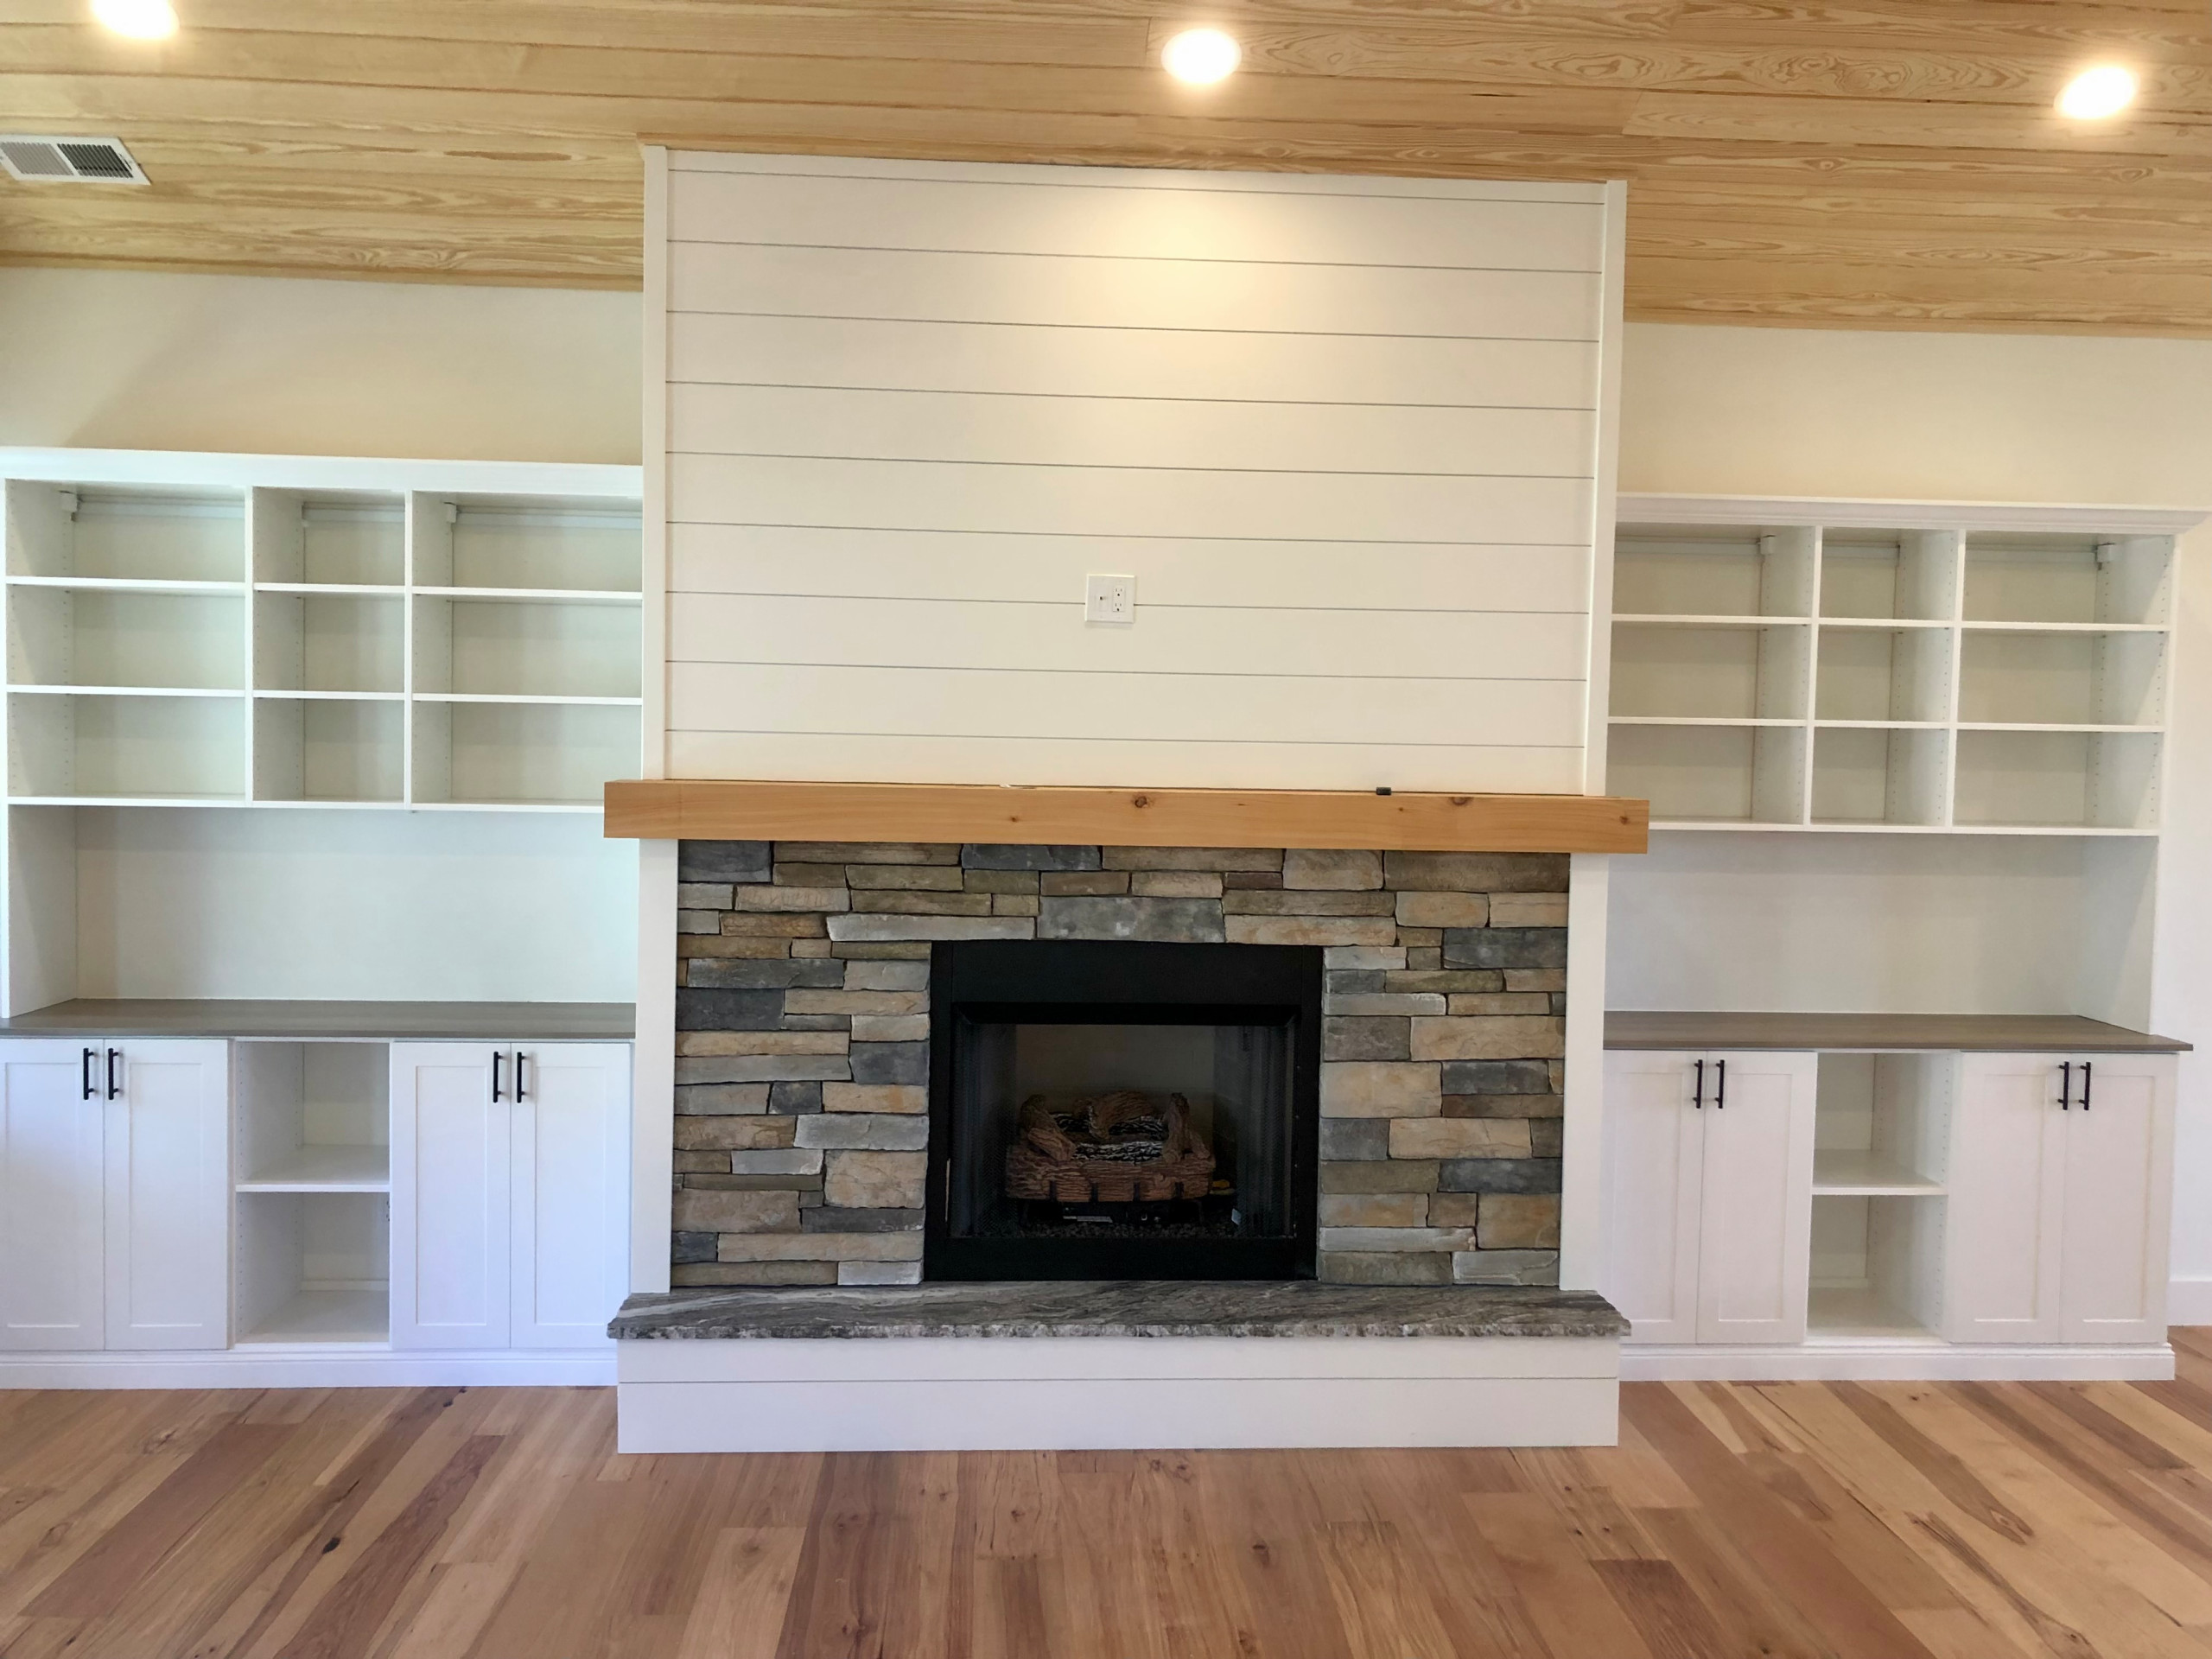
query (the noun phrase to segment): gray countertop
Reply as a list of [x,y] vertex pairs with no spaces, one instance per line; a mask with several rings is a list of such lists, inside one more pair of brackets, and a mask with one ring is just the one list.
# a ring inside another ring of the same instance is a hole
[[1608,1302],[1592,1293],[1516,1287],[1373,1287],[1303,1282],[1045,1281],[929,1284],[869,1288],[750,1288],[632,1295],[608,1330],[623,1340],[709,1340],[776,1338],[1326,1337],[1405,1338],[1618,1338],[1627,1323]]
[[2172,1052],[2190,1051],[2190,1044],[2075,1015],[1938,1014],[1609,1011],[1605,1017],[1605,1046],[1614,1050],[1948,1051],[2005,1052]]
[[635,1007],[628,1003],[76,999],[0,1020],[0,1035],[43,1037],[454,1039],[556,1040],[631,1040],[635,1030]]

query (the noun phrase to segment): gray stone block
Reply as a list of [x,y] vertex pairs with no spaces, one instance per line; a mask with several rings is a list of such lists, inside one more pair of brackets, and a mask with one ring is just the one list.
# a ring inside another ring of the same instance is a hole
[[679,843],[678,874],[679,882],[767,882],[772,874],[772,851],[770,842],[756,841],[684,841]]
[[1561,1161],[1554,1158],[1531,1157],[1523,1159],[1492,1158],[1449,1159],[1440,1163],[1439,1189],[1446,1192],[1558,1193],[1561,1185]]
[[1332,971],[1325,973],[1325,996],[1382,994],[1388,988],[1389,973],[1380,969]]
[[922,1265],[919,1262],[873,1262],[847,1261],[838,1263],[836,1282],[842,1287],[865,1286],[912,1285],[922,1282]]
[[1450,1284],[1453,1255],[1442,1252],[1358,1253],[1323,1251],[1318,1260],[1319,1276],[1324,1282],[1376,1285]]
[[1111,870],[1190,870],[1221,873],[1257,871],[1279,873],[1284,858],[1281,849],[1233,848],[1131,848],[1110,846],[1102,849],[1103,868]]
[[696,911],[724,911],[731,908],[732,885],[727,883],[678,882],[677,902],[680,909]]
[[1408,1020],[1387,1018],[1325,1018],[1323,1022],[1322,1059],[1328,1061],[1402,1061],[1409,1058],[1410,1030]]
[[728,1057],[685,1057],[676,1058],[674,1082],[678,1084],[815,1079],[825,1081],[850,1081],[851,1073],[849,1060],[842,1055],[742,1055]]
[[1394,890],[1450,891],[1491,893],[1516,892],[1567,892],[1570,861],[1566,855],[1391,851],[1385,855],[1385,884]]
[[1441,1080],[1442,1091],[1447,1095],[1546,1094],[1552,1091],[1548,1066],[1541,1060],[1510,1060],[1503,1061],[1450,1061],[1443,1064]]
[[768,1085],[766,1109],[772,1115],[797,1116],[820,1113],[823,1109],[823,1081],[817,1079],[778,1081]]
[[688,986],[694,988],[781,989],[795,987],[835,988],[845,983],[845,965],[829,959],[751,958],[717,957],[690,960]]
[[1363,849],[1291,849],[1283,853],[1282,874],[1284,887],[1297,889],[1379,889],[1382,885],[1382,859],[1376,851]]
[[1318,1245],[1322,1252],[1369,1253],[1395,1252],[1420,1253],[1448,1252],[1470,1249],[1471,1240],[1465,1228],[1387,1227],[1324,1227],[1318,1229]]
[[920,1084],[927,1083],[929,1045],[926,1041],[896,1043],[855,1043],[850,1051],[851,1082],[866,1084]]
[[908,942],[976,939],[1026,939],[1036,937],[1036,922],[1027,918],[925,916],[855,912],[830,917],[828,925],[829,938],[836,942]]
[[683,988],[676,991],[677,1031],[706,1031],[769,1030],[777,1028],[784,1014],[784,995],[778,990]]
[[1124,871],[1095,871],[1046,873],[1038,876],[1039,894],[1044,897],[1065,896],[1092,896],[1128,893],[1131,887],[1130,873]]
[[818,1175],[823,1173],[824,1154],[818,1149],[790,1148],[772,1151],[735,1152],[731,1154],[734,1175]]
[[1319,1157],[1325,1160],[1381,1160],[1388,1159],[1388,1119],[1323,1118],[1319,1124]]
[[1124,897],[1050,897],[1041,900],[1041,914],[1036,925],[1038,938],[1052,939],[1139,940],[1194,943],[1221,943],[1224,938],[1221,904],[1213,900]]
[[685,1178],[685,1187],[704,1191],[786,1191],[800,1193],[803,1205],[810,1200],[818,1203],[826,1181],[823,1173],[750,1173],[743,1174],[694,1175]]
[[843,988],[849,990],[895,992],[924,990],[928,986],[930,970],[927,962],[896,962],[858,961],[843,963]]
[[964,869],[1033,872],[1092,871],[1101,868],[1101,849],[1096,846],[1053,846],[1027,844],[963,844],[960,852],[960,863]]
[[963,889],[963,875],[957,865],[903,866],[855,864],[843,868],[842,877],[849,887],[855,892],[865,890],[897,890],[954,892]]
[[1554,1286],[1558,1283],[1559,1255],[1555,1250],[1482,1250],[1457,1252],[1452,1258],[1454,1282],[1472,1285],[1515,1286]]
[[906,843],[786,841],[775,843],[777,861],[804,864],[849,864],[859,863],[899,865],[957,864],[958,847],[950,843]]
[[1329,995],[1325,1005],[1325,1013],[1345,1017],[1374,1016],[1382,1017],[1444,1015],[1447,1011],[1448,999],[1435,994],[1375,993]]
[[1317,917],[1390,917],[1396,901],[1392,895],[1382,893],[1283,889],[1276,891],[1225,891],[1221,900],[1224,913],[1233,915]]
[[1448,967],[1481,969],[1563,968],[1567,963],[1567,931],[1560,928],[1446,928],[1442,943],[1443,960]]
[[673,1236],[671,1264],[709,1262],[715,1261],[716,1235],[711,1232],[693,1232],[677,1231]]
[[709,910],[678,910],[677,929],[679,938],[719,935],[722,912]]
[[929,1129],[927,1116],[849,1113],[825,1113],[801,1119],[797,1124],[797,1143],[799,1147],[895,1151],[918,1151],[927,1149]]
[[1532,1153],[1539,1158],[1555,1159],[1560,1157],[1563,1148],[1563,1119],[1555,1118],[1534,1120],[1530,1122]]
[[884,1233],[922,1230],[925,1213],[921,1209],[854,1209],[824,1206],[806,1211],[802,1217],[804,1231],[813,1232]]

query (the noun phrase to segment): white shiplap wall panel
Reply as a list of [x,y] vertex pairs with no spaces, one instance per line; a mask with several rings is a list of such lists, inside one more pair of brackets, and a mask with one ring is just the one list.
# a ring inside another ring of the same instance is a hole
[[677,313],[671,316],[671,381],[1073,396],[1421,406],[1590,409],[1595,406],[1593,347],[1577,340],[1319,334],[773,316]]
[[[668,772],[673,776],[1569,791],[1583,788],[1592,537],[1599,496],[1608,197],[1605,188],[677,154],[671,158],[667,275]],[[1082,578],[1097,571],[1139,577],[1137,621],[1126,629],[1084,626]]]
[[[1137,576],[1146,619],[1172,607],[1198,607],[1224,611],[1308,609],[1337,615],[1495,611],[1579,614],[1588,581],[1585,557],[1578,548],[1517,544],[1012,535],[830,527],[687,524],[671,526],[671,586],[686,594],[747,594],[1049,603],[1065,608],[1089,572],[1109,570]],[[1347,604],[1345,572],[1358,570],[1357,605]]]
[[1357,680],[1411,677],[1478,681],[1542,679],[1579,683],[1584,632],[1577,617],[1556,613],[1173,608],[1146,608],[1145,627],[1085,629],[1071,637],[1054,626],[1064,606],[1031,602],[696,594],[671,620],[668,655],[675,664],[731,661],[733,640],[750,641],[747,661],[762,664],[868,663],[885,666],[963,668],[982,661],[1007,668],[1154,674],[1205,667],[1209,673],[1329,676]]
[[1593,447],[1597,416],[1586,411],[992,395],[789,387],[681,385],[671,387],[672,416],[691,453],[1125,467],[1179,467],[1201,454],[1216,467],[1249,471],[1570,476]]
[[715,242],[671,247],[671,305],[683,312],[1120,328],[1587,340],[1597,314],[1600,277],[1558,272],[1349,265],[1288,265],[1262,262],[943,252],[921,250],[760,245]]

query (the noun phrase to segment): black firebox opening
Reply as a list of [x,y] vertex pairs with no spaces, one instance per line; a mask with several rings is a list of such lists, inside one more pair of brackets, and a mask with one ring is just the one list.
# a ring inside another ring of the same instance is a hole
[[1313,947],[1027,940],[938,943],[931,954],[931,1139],[923,1276],[939,1281],[1094,1279],[1232,1280],[1313,1278],[1315,1269],[1322,950]]

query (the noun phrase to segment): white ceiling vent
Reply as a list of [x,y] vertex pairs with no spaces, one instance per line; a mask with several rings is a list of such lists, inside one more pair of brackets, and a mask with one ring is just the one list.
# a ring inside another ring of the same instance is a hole
[[59,137],[0,134],[0,162],[12,178],[20,182],[79,181],[143,185],[149,181],[119,139],[106,137]]

